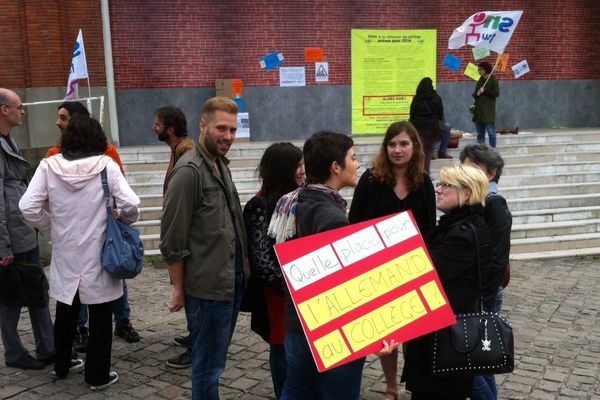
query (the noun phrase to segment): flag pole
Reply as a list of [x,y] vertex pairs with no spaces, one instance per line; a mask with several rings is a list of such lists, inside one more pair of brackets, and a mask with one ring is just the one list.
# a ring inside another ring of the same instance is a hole
[[87,108],[90,113],[90,115],[93,115],[91,95],[91,88],[90,84],[89,73],[88,74],[87,80],[88,90],[88,97],[86,102],[87,104]]
[[490,73],[487,78],[482,87],[482,88],[486,88],[485,87],[489,80],[492,74],[493,74],[497,67],[499,63],[500,59],[500,57],[497,57],[496,63],[494,65],[491,72]]

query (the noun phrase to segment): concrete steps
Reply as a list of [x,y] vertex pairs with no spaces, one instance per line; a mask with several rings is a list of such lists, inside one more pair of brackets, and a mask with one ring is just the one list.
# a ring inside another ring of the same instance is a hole
[[[506,197],[513,216],[513,225],[511,259],[543,258],[581,255],[600,254],[600,140],[600,128],[586,128],[585,129],[535,130],[514,135],[498,135],[498,149],[504,157],[506,164],[500,183],[501,193]],[[141,199],[141,217],[135,225],[140,231],[148,255],[158,255],[160,217],[162,213],[162,186],[170,152],[166,145],[125,148],[119,150],[125,165],[128,181]],[[230,167],[243,205],[256,193],[260,186],[255,168],[269,142],[237,143],[227,154],[231,161]],[[381,145],[381,137],[354,138],[357,154],[362,165],[361,172],[368,167]],[[441,167],[458,163],[459,149],[475,140],[472,136],[466,135],[460,142],[460,148],[449,150],[454,159],[432,161],[432,179],[437,180]],[[341,194],[351,203],[352,189],[345,189]],[[295,142],[299,147],[303,142]]]

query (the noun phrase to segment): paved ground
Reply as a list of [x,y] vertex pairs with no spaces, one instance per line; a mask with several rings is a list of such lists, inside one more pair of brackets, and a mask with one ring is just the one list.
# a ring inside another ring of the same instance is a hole
[[[505,296],[505,314],[513,324],[516,341],[516,370],[512,374],[499,376],[499,394],[501,399],[600,399],[599,369],[600,363],[600,258],[570,258],[564,259],[513,262],[513,278]],[[186,399],[190,397],[190,370],[166,370],[163,362],[181,351],[171,345],[171,338],[185,330],[184,313],[169,314],[163,303],[169,299],[170,290],[165,270],[147,267],[141,276],[131,281],[129,290],[134,324],[142,336],[142,342],[130,345],[118,338],[113,341],[113,365],[120,375],[120,381],[103,393],[91,393],[84,383],[82,374],[75,374],[62,381],[55,381],[49,374],[50,368],[40,371],[25,371],[4,367],[4,360],[0,355],[0,399],[23,399]],[[273,399],[268,366],[267,345],[249,329],[249,315],[241,315],[231,347],[228,367],[222,378],[221,399]],[[382,399],[383,380],[378,361],[373,357],[369,357],[363,376],[363,400]],[[20,325],[23,341],[31,350],[32,344],[28,318],[25,312]],[[408,400],[408,396],[403,390],[399,398]]]

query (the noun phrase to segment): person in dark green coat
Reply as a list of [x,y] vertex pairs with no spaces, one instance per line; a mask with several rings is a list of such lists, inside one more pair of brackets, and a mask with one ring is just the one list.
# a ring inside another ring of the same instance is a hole
[[489,62],[483,62],[479,64],[478,70],[481,77],[478,81],[473,96],[475,100],[475,104],[473,119],[476,127],[477,137],[477,142],[481,144],[485,144],[485,132],[487,131],[489,138],[489,143],[492,148],[496,147],[495,107],[496,105],[496,99],[499,95],[499,82],[495,75],[492,75],[493,68]]

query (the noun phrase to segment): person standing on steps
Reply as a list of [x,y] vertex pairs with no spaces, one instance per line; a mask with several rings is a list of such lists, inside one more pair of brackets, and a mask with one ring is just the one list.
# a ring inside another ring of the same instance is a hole
[[[181,109],[171,106],[158,108],[155,112],[154,117],[153,130],[159,140],[168,144],[171,150],[170,158],[163,185],[163,197],[167,190],[169,176],[180,158],[186,153],[195,148],[195,142],[188,136],[187,123],[185,115]],[[170,368],[181,369],[191,367],[192,362],[191,353],[192,346],[191,341],[191,336],[189,332],[185,335],[177,336],[173,338],[173,343],[177,346],[185,347],[186,351],[181,354],[166,361],[166,366]]]
[[496,148],[496,129],[495,125],[496,113],[496,98],[500,95],[498,78],[492,74],[493,68],[489,62],[483,62],[478,65],[478,70],[480,77],[476,84],[475,92],[472,94],[475,100],[474,105],[473,121],[475,124],[477,135],[477,142],[481,144],[485,144],[485,133],[488,133],[490,147]]

